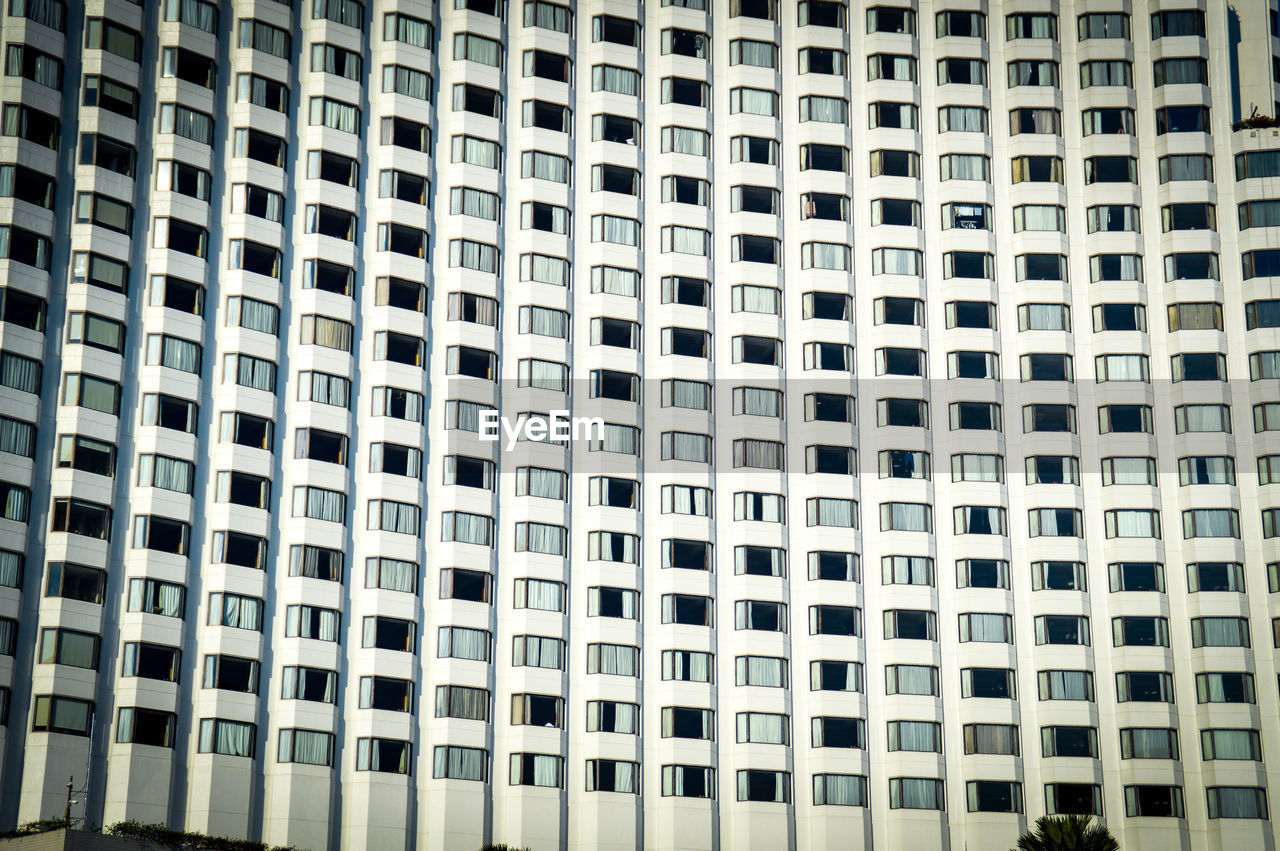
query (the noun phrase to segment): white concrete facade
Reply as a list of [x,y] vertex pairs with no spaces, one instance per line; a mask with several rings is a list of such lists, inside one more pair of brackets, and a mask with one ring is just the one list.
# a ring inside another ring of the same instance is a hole
[[[534,848],[1006,848],[1043,813],[1094,812],[1132,849],[1272,847],[1280,722],[1280,129],[1232,122],[1277,111],[1280,42],[1272,0],[651,0],[145,0],[7,0],[0,132],[0,828],[62,814],[69,775],[86,824],[136,820],[305,848],[475,849],[490,841]],[[605,421],[602,440],[485,442],[475,426],[488,408],[509,419],[558,411]]]

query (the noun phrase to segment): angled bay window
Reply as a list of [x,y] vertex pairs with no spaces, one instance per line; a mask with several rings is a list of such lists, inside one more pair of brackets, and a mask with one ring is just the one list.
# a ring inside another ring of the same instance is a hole
[[258,598],[220,592],[214,592],[209,595],[208,616],[207,623],[211,626],[221,626],[262,632],[264,602]]
[[145,549],[185,556],[189,554],[191,527],[189,523],[156,515],[138,515],[134,517],[132,545],[134,549]]
[[185,595],[186,589],[183,585],[151,579],[134,578],[129,580],[127,603],[128,612],[143,612],[170,617],[182,618],[185,610]]
[[[488,782],[490,756],[489,751],[479,748],[445,745],[436,745],[433,750],[433,777],[483,782]],[[408,768],[406,761],[405,768],[406,773]]]

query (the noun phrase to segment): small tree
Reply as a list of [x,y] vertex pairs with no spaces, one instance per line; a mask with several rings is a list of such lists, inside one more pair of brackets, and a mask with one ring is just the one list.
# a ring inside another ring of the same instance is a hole
[[1063,816],[1044,816],[1037,819],[1034,830],[1023,834],[1019,839],[1014,851],[1119,851],[1120,845],[1109,829],[1101,823],[1093,823],[1093,816],[1067,815]]

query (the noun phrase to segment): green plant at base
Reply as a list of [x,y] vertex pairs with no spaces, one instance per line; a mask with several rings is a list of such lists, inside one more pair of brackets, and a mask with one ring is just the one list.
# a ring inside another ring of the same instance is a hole
[[1101,823],[1094,824],[1092,816],[1068,815],[1064,816],[1044,816],[1037,819],[1034,830],[1024,834],[1019,838],[1014,851],[1119,851],[1120,845],[1109,829]]
[[196,832],[174,831],[161,824],[143,824],[132,820],[117,823],[109,827],[105,832],[111,835],[140,840],[170,847],[192,851],[301,851],[291,846],[270,846],[262,842],[226,837],[210,836]]

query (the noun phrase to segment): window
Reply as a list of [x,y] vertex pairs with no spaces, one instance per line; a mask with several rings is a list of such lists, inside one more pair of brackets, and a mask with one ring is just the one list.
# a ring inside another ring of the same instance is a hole
[[889,783],[890,809],[908,809],[945,810],[944,781],[936,779],[909,777],[891,777]]
[[[745,65],[765,68],[776,69],[778,64],[778,47],[774,43],[761,41],[742,39],[735,39],[730,41],[730,66]],[[705,59],[705,49],[698,47],[702,51],[698,55]],[[702,34],[696,34],[694,39],[706,39]],[[664,31],[664,40],[666,35],[668,31]],[[678,52],[673,50],[668,51],[663,52]]]
[[[39,646],[37,664],[57,664],[94,670],[98,667],[100,637],[97,634],[65,629],[41,628]],[[0,630],[0,635],[6,632],[10,635],[8,641],[0,640],[0,651],[11,656],[13,652],[13,622],[6,619],[9,630]]]
[[1153,702],[1174,703],[1174,696],[1172,675],[1161,671],[1132,671],[1116,673],[1117,702]]
[[[361,738],[357,740],[356,770],[407,775],[411,774],[412,760],[412,745],[409,741],[375,738]],[[476,762],[483,764],[483,757],[476,759],[467,759],[467,753],[458,753],[458,760],[463,765],[453,766],[454,760],[446,756],[445,761],[446,771],[456,767],[462,774],[468,768],[474,771]],[[437,770],[441,768],[441,752],[448,754],[450,751],[486,753],[477,749],[444,746],[435,748]],[[469,779],[471,775],[466,775],[461,779]]]
[[690,765],[663,765],[661,770],[662,792],[663,797],[715,798],[715,768]]
[[254,19],[239,19],[238,24],[238,47],[254,49],[274,57],[287,60],[291,57],[291,38],[288,31]]
[[886,693],[891,695],[896,694],[923,695],[936,697],[939,693],[939,676],[937,667],[925,665],[887,665],[886,670]]
[[1057,16],[1053,14],[1033,14],[1024,13],[1006,15],[1006,40],[1011,41],[1022,39],[1048,39],[1056,41],[1058,37],[1058,23]]
[[1244,564],[1229,562],[1196,562],[1187,565],[1188,575],[1188,589],[1191,593],[1204,592],[1233,592],[1244,593],[1245,587]]
[[[311,97],[309,104],[309,125],[314,126],[322,126],[348,133],[359,135],[362,124],[360,110],[354,105],[326,97]],[[341,2],[341,0],[330,0],[330,2]]]
[[1023,86],[1036,86],[1055,87],[1059,85],[1059,73],[1058,64],[1050,60],[1018,60],[1007,64],[1008,86],[1012,88]]
[[[109,506],[72,498],[54,498],[51,516],[50,531],[81,535],[109,541],[111,533],[112,510]],[[22,498],[14,496],[15,501]]]
[[1153,41],[1165,37],[1194,36],[1205,37],[1205,21],[1203,12],[1193,9],[1155,12],[1151,16],[1151,37]]
[[267,539],[235,531],[215,531],[213,537],[213,563],[231,564],[256,569],[264,569],[267,552]]
[[172,748],[174,744],[176,717],[173,713],[137,707],[124,707],[119,710],[116,738],[116,743],[127,743]]
[[[222,655],[204,656],[203,677],[203,688],[258,694],[260,663],[254,659]],[[326,675],[336,680],[336,674],[310,669],[285,667],[283,671],[286,680],[283,697],[287,699],[296,697],[300,699],[321,700],[318,696],[304,696],[308,690],[315,692],[314,686],[324,684]]]
[[1008,561],[993,559],[971,559],[957,559],[957,588],[1002,588],[1007,590],[1010,586]]
[[1219,819],[1232,818],[1265,820],[1269,818],[1266,790],[1264,788],[1250,787],[1209,786],[1206,791],[1209,819]]
[[1209,647],[1251,647],[1251,642],[1248,618],[1234,617],[1203,617],[1191,619],[1192,648]]
[[999,613],[961,613],[959,617],[960,642],[986,642],[1011,644],[1013,627],[1011,615]]
[[[1257,730],[1247,729],[1219,729],[1201,730],[1202,753],[1205,760],[1247,760],[1260,762],[1262,758],[1260,735]],[[1175,746],[1168,756],[1158,756],[1157,758],[1177,758],[1176,739]]]
[[[101,605],[104,599],[106,571],[73,563],[49,562],[45,596],[86,602]],[[22,559],[20,555],[11,551],[0,551],[0,583],[9,587],[17,587],[22,573]]]
[[1203,703],[1221,702],[1226,703],[1255,703],[1253,675],[1245,673],[1203,673],[1196,675],[1196,686],[1198,702]]
[[951,83],[957,84],[987,86],[987,65],[982,59],[952,58],[944,58],[937,61],[937,77],[939,86]]
[[1094,684],[1093,675],[1090,671],[1068,670],[1049,670],[1037,672],[1039,699],[1043,701],[1052,700],[1065,700],[1094,701]]
[[283,139],[261,131],[245,128],[236,128],[234,138],[234,156],[252,159],[276,167],[283,167],[287,151],[287,143]]
[[810,663],[811,691],[845,691],[861,693],[864,689],[862,664],[857,662],[819,660]]
[[89,735],[94,707],[93,702],[55,695],[36,695],[33,700],[32,719],[32,731],[84,736]]
[[967,668],[961,670],[961,698],[1010,699],[1016,699],[1016,679],[1014,670],[1003,668]]
[[255,757],[256,735],[256,726],[250,723],[218,719],[205,718],[200,720],[199,729],[199,752],[250,758]]
[[539,49],[523,51],[523,76],[528,77],[532,76],[564,83],[569,81],[572,68],[572,62],[568,57],[561,54]]

